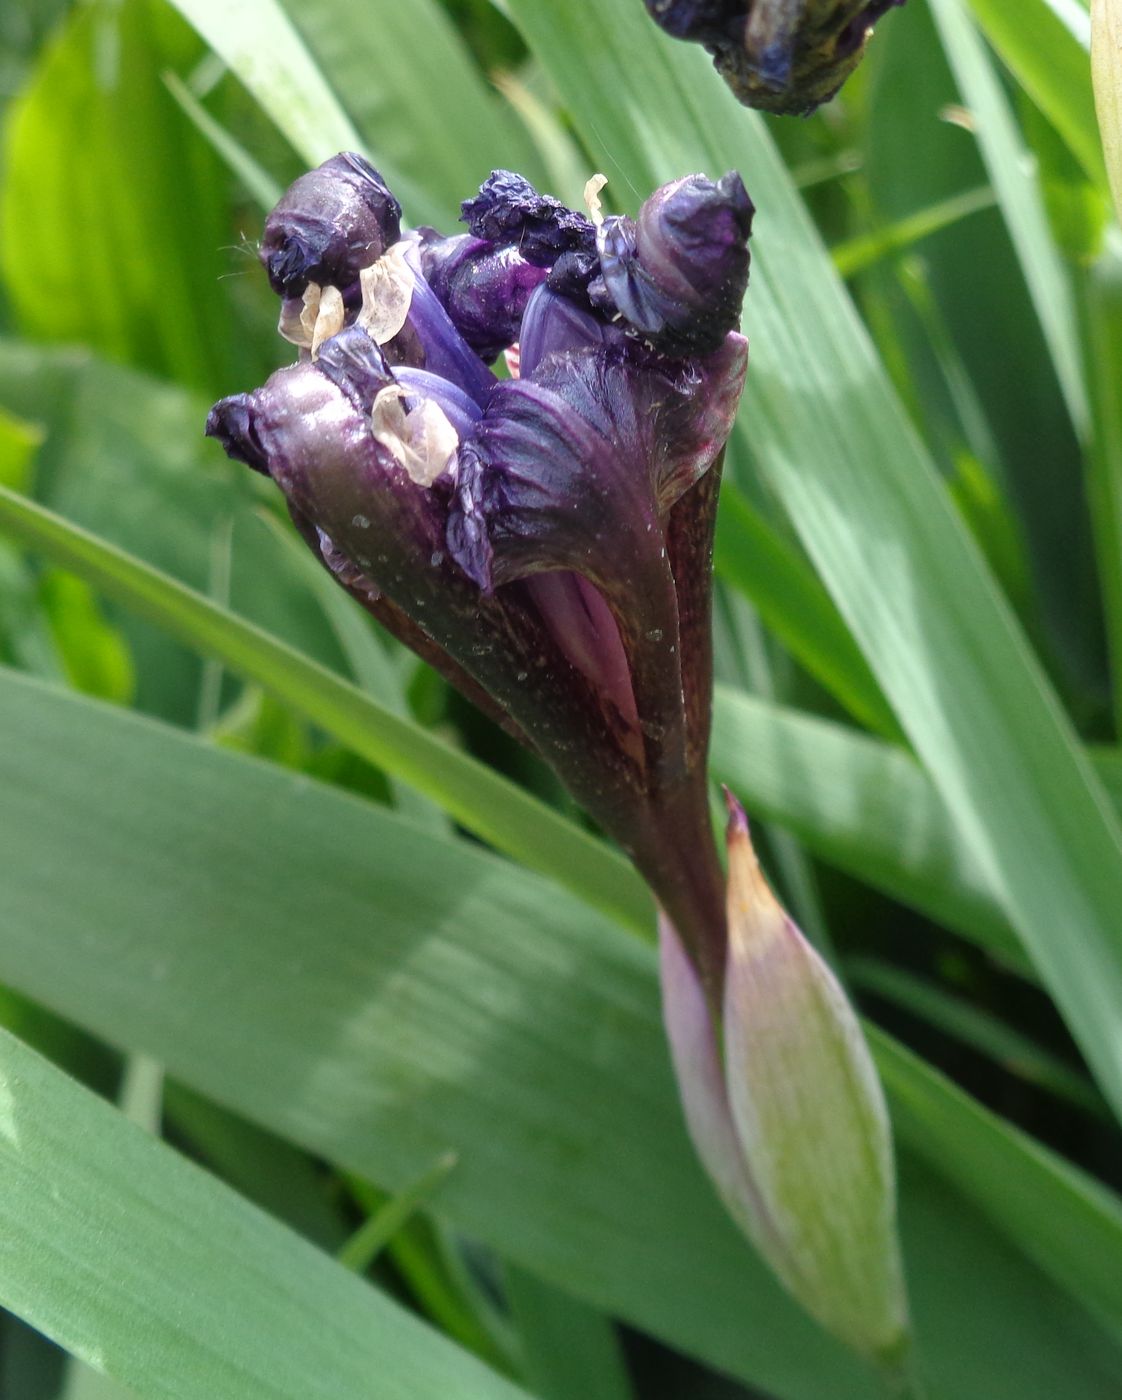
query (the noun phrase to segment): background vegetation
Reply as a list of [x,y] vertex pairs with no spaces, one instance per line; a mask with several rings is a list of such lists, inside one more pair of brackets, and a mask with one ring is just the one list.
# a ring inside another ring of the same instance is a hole
[[659,35],[636,0],[551,5],[540,0],[7,0],[0,15],[0,1280],[0,1395],[18,1400],[154,1397],[617,1400],[674,1397],[864,1400],[877,1382],[788,1303],[721,1213],[686,1144],[661,1038],[647,897],[543,771],[372,626],[295,545],[267,488],[201,438],[209,401],[260,382],[286,355],[254,246],[266,207],[299,171],[344,147],[366,151],[417,222],[453,227],[460,201],[495,166],[515,167],[573,204],[594,169],[621,210],[677,174],[740,168],[760,211],[744,323],[754,354],[722,503],[717,569],[719,686],[713,766],[763,826],[769,865],[804,927],[831,951],[869,1021],[898,1136],[905,1247],[924,1377],[935,1400],[1105,1400],[1122,1392],[1122,1189],[1116,1114],[1122,1106],[1122,254],[1107,207],[1080,0],[915,0],[886,19],[845,97],[808,121],[766,122],[736,108],[699,52]]

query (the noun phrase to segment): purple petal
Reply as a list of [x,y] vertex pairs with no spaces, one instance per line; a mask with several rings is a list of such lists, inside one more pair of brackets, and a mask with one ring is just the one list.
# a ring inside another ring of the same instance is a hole
[[546,286],[538,288],[529,299],[522,321],[518,338],[520,349],[520,376],[530,379],[547,356],[578,350],[613,347],[623,349],[627,343],[626,333]]
[[299,297],[309,282],[349,289],[356,283],[360,269],[373,263],[400,237],[400,206],[376,169],[356,153],[340,153],[298,179],[287,190],[266,221],[259,254],[275,293],[287,297]]
[[686,747],[677,604],[652,477],[658,460],[652,448],[658,429],[657,390],[673,393],[665,378],[640,371],[618,355],[588,351],[549,356],[537,378],[499,385],[481,422],[461,448],[455,493],[449,513],[448,544],[453,557],[486,592],[513,581],[558,571],[580,574],[602,594],[613,615],[628,662],[650,785],[677,780],[686,768]]
[[445,239],[427,229],[421,229],[420,263],[424,276],[465,341],[480,358],[489,363],[518,339],[520,322],[531,294],[547,275],[545,269],[528,262],[514,246],[496,248],[489,242],[465,234]]
[[740,334],[729,334],[715,354],[668,365],[665,379],[651,373],[652,457],[660,514],[669,511],[677,500],[703,477],[726,443],[734,423],[747,372],[748,343]]
[[[273,375],[263,389],[216,404],[207,430],[222,441],[230,454],[268,472],[282,490],[303,537],[336,579],[376,616],[492,714],[507,717],[514,732],[529,739],[592,816],[627,842],[641,798],[636,756],[620,738],[627,721],[603,697],[542,622],[540,612],[519,584],[496,599],[485,597],[451,558],[445,540],[448,492],[441,481],[429,489],[417,483],[373,434],[369,416],[316,364],[307,360]],[[411,375],[411,392],[424,382]]]
[[523,379],[498,385],[480,425],[461,448],[458,486],[450,517],[449,544],[459,563],[485,590],[537,572],[573,568],[599,585],[627,574],[635,584],[651,556],[658,557],[661,535],[647,457],[645,426],[636,417],[632,379],[625,365],[600,354],[586,352],[551,361],[553,371],[545,382]]
[[738,174],[732,171],[715,184],[702,175],[690,176],[659,189],[642,205],[637,220],[618,218],[606,220],[599,233],[601,277],[588,288],[593,304],[608,312],[618,312],[657,349],[671,355],[709,354],[718,349],[727,334],[737,328],[749,270],[748,242],[754,209]]
[[415,368],[422,368],[449,381],[482,407],[486,404],[497,381],[495,377],[467,343],[423,275],[419,244],[411,242],[405,247],[405,259],[415,277],[406,330],[394,343],[405,362]]
[[[590,680],[597,691],[615,708],[623,722],[623,733],[638,736],[639,721],[628,659],[615,618],[599,590],[581,575],[570,572],[539,573],[526,580],[525,589],[547,627],[569,660]],[[636,749],[636,756],[642,761],[641,749]]]

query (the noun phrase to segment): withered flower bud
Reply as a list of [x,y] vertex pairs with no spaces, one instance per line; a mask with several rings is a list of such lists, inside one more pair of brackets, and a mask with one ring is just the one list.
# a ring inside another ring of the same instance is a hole
[[400,206],[375,169],[362,156],[350,152],[338,154],[292,183],[266,221],[258,254],[275,292],[285,298],[299,298],[311,283],[347,290],[357,285],[359,271],[377,260],[400,236]]
[[858,65],[877,19],[905,0],[646,0],[648,10],[659,26],[674,37],[701,43],[713,57],[715,67],[743,105],[783,115],[806,115],[833,97]]

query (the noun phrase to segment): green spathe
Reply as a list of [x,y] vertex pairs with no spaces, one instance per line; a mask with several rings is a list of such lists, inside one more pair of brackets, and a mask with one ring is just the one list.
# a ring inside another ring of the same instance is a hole
[[735,805],[729,830],[728,945],[719,1037],[701,985],[667,920],[662,921],[662,970],[666,1023],[688,1124],[699,1154],[729,1211],[793,1296],[832,1334],[893,1372],[905,1361],[911,1335],[896,1224],[896,1187],[889,1120],[881,1087],[857,1018],[833,974],[776,900],[759,868],[742,811]]
[[907,1311],[895,1222],[895,1179],[889,1122],[882,1091],[857,1018],[831,971],[777,902],[761,872],[744,822],[734,818],[729,841],[729,943],[724,1002],[725,1074],[734,1129],[768,1221],[773,1247],[764,1251],[789,1289],[828,1329],[862,1351],[886,1360],[898,1357],[907,1338]]

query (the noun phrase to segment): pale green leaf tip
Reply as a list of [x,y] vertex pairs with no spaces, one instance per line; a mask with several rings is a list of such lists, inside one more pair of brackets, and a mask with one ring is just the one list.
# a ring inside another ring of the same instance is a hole
[[1122,220],[1122,0],[1091,0],[1091,63],[1096,109],[1108,175],[1116,212]]

